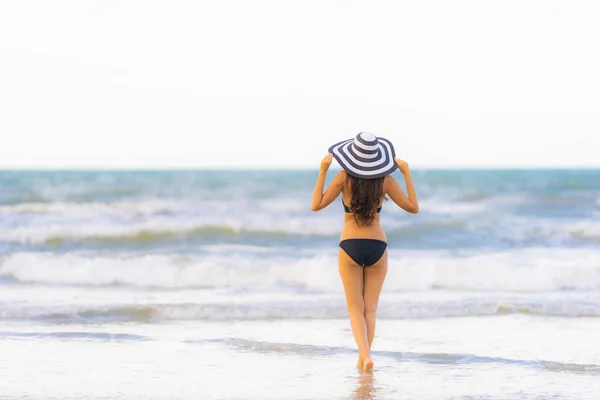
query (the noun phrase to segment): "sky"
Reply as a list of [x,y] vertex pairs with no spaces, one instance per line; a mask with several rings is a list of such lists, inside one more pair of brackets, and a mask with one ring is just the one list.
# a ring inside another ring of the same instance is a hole
[[463,1],[221,0],[217,1],[33,0],[28,1],[0,1],[0,168],[317,168],[330,145],[366,131],[393,141],[397,155],[416,168],[600,167],[600,1]]

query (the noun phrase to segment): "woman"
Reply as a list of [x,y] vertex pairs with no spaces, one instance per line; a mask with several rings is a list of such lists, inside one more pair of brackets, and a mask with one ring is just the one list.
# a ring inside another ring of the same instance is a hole
[[[380,223],[380,211],[387,194],[400,207],[406,211],[414,214],[418,212],[419,208],[408,165],[405,161],[396,158],[393,146],[389,141],[366,132],[361,132],[354,138],[337,143],[329,148],[329,154],[322,161],[313,196],[311,210],[317,211],[329,206],[342,192],[342,203],[345,213],[338,254],[339,271],[344,288],[351,326],[359,351],[357,368],[369,371],[373,369],[373,361],[369,352],[374,336],[378,300],[387,271],[387,245],[385,233]],[[334,156],[343,169],[335,177],[327,190],[323,192],[327,171],[332,161]],[[390,174],[399,167],[404,177],[408,194],[407,198],[397,182]]]

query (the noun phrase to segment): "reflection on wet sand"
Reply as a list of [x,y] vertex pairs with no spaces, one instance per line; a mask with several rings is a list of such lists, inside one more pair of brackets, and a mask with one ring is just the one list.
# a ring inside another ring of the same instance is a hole
[[359,372],[358,376],[355,379],[357,384],[354,393],[354,399],[376,399],[376,394],[377,388],[375,384],[376,381],[372,372]]

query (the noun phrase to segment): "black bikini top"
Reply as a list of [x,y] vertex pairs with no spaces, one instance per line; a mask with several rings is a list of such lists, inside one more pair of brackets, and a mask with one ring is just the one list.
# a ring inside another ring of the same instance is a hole
[[[347,213],[351,213],[351,212],[350,208],[346,206],[344,202],[343,197],[341,198],[344,209],[345,212]],[[377,208],[377,213],[380,213],[382,208],[381,206]]]

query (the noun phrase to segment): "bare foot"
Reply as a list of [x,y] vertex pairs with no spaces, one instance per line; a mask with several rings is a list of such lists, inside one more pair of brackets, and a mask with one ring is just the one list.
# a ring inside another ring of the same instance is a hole
[[363,358],[359,355],[357,364],[356,368],[359,369],[363,369],[364,365],[364,363]]
[[373,360],[369,357],[370,358],[366,358],[363,363],[363,370],[367,372],[371,372],[373,369],[374,365]]

